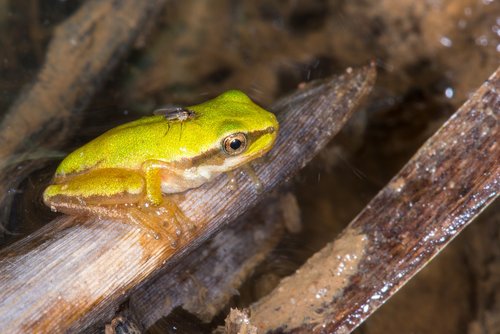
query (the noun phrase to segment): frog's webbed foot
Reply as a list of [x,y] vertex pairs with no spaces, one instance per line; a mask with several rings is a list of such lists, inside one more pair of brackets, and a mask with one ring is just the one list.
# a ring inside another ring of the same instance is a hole
[[129,206],[126,211],[125,216],[137,226],[146,230],[147,234],[157,240],[165,238],[170,242],[171,246],[175,248],[177,245],[177,237],[173,237],[174,233],[166,228],[165,227],[161,218],[151,212],[146,211],[142,208],[135,206]]
[[228,188],[232,191],[238,190],[237,189],[237,184],[235,172],[232,170],[228,171],[227,170],[226,174],[229,181],[228,184]]
[[181,209],[174,203],[165,199],[160,205],[154,205],[147,203],[141,203],[129,210],[128,216],[140,225],[144,226],[155,239],[159,239],[165,237],[170,241],[173,247],[176,247],[178,241],[181,236],[190,236],[195,229],[195,226],[191,220],[185,216]]
[[262,182],[257,175],[253,167],[249,164],[246,165],[242,167],[242,168],[252,181],[257,192],[260,193],[263,191],[263,186]]
[[[251,179],[256,191],[260,194],[263,190],[263,186],[262,182],[257,175],[254,170],[250,163],[247,164],[241,167],[242,171],[246,173],[250,179]],[[229,179],[229,183],[228,186],[230,190],[236,190],[237,188],[237,184],[236,180],[235,173],[234,171],[228,171],[226,173]]]
[[157,212],[160,216],[164,216],[175,228],[175,234],[180,237],[183,234],[190,236],[196,227],[194,223],[190,220],[176,204],[168,200],[164,200],[160,205],[156,207]]

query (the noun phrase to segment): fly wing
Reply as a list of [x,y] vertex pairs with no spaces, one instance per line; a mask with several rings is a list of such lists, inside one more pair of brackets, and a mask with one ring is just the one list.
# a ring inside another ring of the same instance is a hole
[[194,119],[196,117],[196,113],[193,111],[183,107],[175,106],[167,106],[157,109],[152,113],[155,115],[162,115],[169,121],[185,121],[190,119]]

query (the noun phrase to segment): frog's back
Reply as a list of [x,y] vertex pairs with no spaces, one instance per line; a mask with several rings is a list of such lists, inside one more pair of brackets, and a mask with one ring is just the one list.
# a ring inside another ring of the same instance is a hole
[[169,163],[180,161],[186,162],[185,167],[195,160],[199,164],[202,160],[194,158],[205,156],[209,152],[220,151],[221,141],[227,135],[240,132],[246,133],[253,132],[260,133],[278,130],[278,124],[275,118],[272,114],[253,103],[244,93],[237,91],[229,91],[211,100],[188,108],[192,115],[186,119],[173,119],[164,115],[148,116],[112,129],[73,152],[63,161],[56,171],[56,175],[64,176],[70,174],[84,172],[91,169],[109,168],[140,169],[144,162],[150,160],[158,160]]
[[179,146],[174,144],[179,137],[173,137],[179,134],[184,125],[179,122],[170,122],[161,116],[149,116],[121,125],[106,132],[68,155],[61,163],[56,171],[56,175],[64,175],[82,172],[94,168],[115,168],[138,169],[144,161],[154,159],[170,162],[179,157]]

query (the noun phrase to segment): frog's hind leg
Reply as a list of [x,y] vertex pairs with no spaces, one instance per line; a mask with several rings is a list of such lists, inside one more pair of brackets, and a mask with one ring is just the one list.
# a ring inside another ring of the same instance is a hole
[[57,211],[72,215],[96,216],[102,219],[109,219],[135,225],[141,229],[144,229],[148,235],[158,240],[164,238],[169,241],[172,247],[176,247],[177,241],[175,230],[171,228],[169,229],[163,225],[163,221],[159,216],[150,214],[139,209],[137,204],[114,204],[98,205],[71,198],[73,200],[66,200],[56,204],[54,208]]
[[99,217],[118,220],[124,222],[130,222],[146,229],[147,233],[157,239],[164,235],[173,245],[175,242],[175,229],[163,226],[164,216],[160,215],[154,210],[145,210],[139,205],[146,195],[145,181],[141,174],[130,171],[125,172],[119,169],[102,169],[75,176],[60,183],[49,186],[44,194],[44,201],[54,211],[58,211],[72,215],[98,216]]
[[167,240],[173,248],[177,247],[179,235],[175,224],[171,224],[161,215],[157,213],[153,206],[151,211],[140,208],[138,204],[117,204],[113,205],[97,206],[87,205],[88,209],[102,218],[115,219],[119,221],[131,223],[144,230],[148,235],[157,240]]

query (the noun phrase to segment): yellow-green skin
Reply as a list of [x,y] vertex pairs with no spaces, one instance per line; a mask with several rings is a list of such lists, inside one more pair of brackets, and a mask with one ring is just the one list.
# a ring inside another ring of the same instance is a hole
[[[243,92],[231,90],[207,102],[186,108],[195,113],[193,118],[172,120],[162,115],[146,117],[122,125],[110,130],[68,155],[57,168],[52,185],[48,186],[43,195],[44,202],[54,210],[72,214],[92,214],[105,215],[109,211],[109,217],[124,217],[131,204],[140,204],[139,209],[153,205],[161,205],[164,201],[164,194],[178,193],[201,185],[209,181],[219,174],[233,170],[266,153],[274,144],[279,126],[274,115],[255,104]],[[244,133],[248,141],[246,148],[241,154],[229,155],[223,148],[223,139],[235,133]]]

